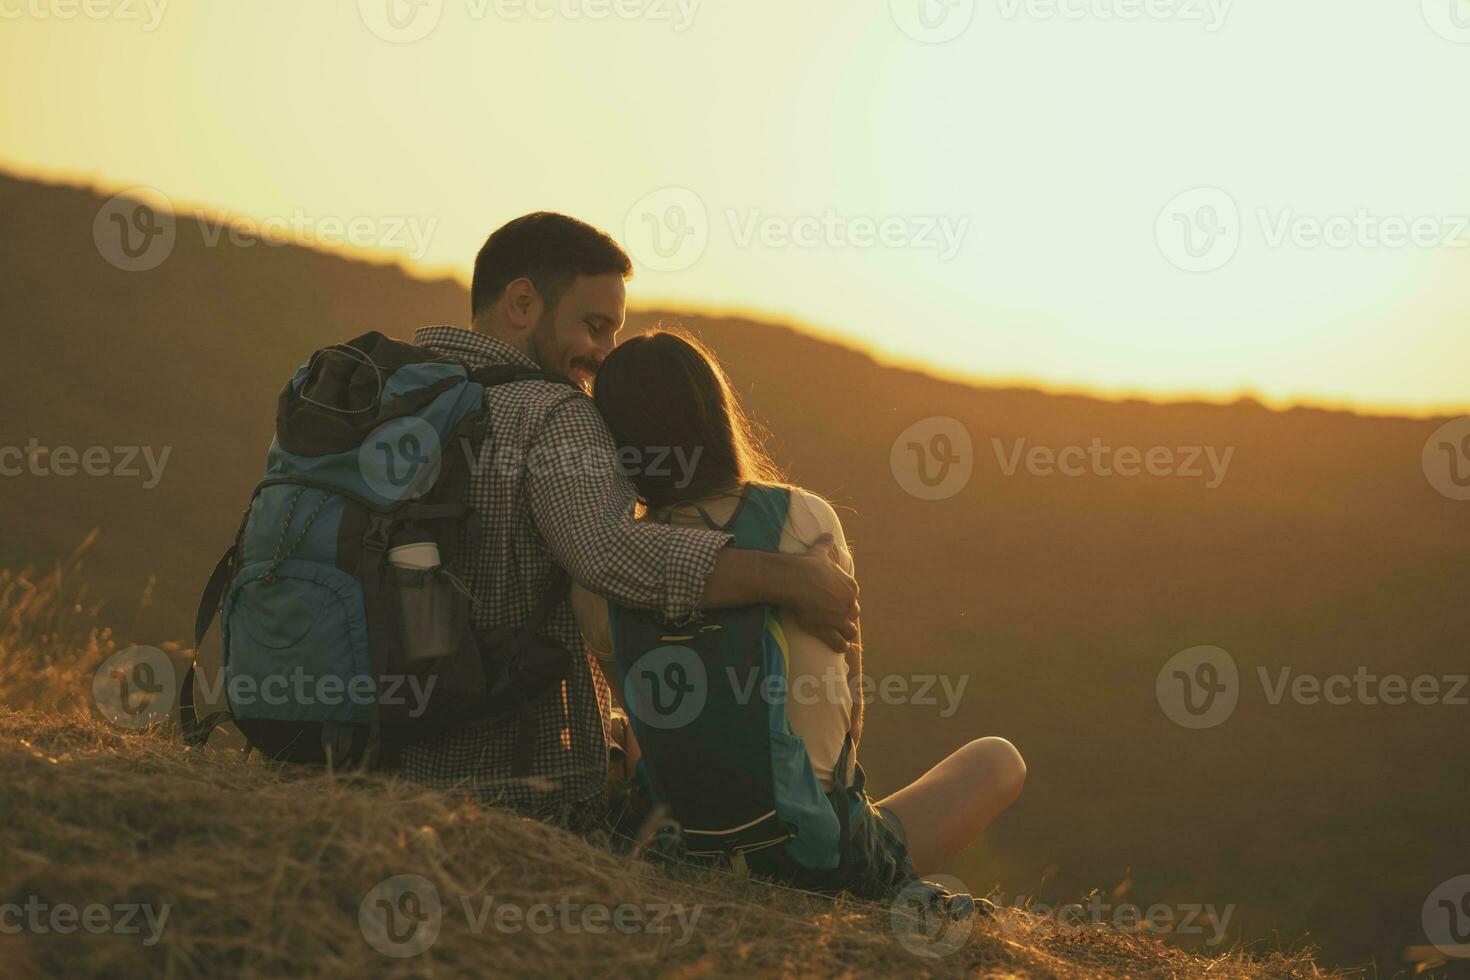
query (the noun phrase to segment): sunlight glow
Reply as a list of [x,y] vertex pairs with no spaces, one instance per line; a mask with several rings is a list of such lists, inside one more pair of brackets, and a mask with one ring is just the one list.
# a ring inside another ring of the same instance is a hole
[[1149,397],[1257,398],[1414,413],[1470,411],[1470,103],[1470,30],[1453,17],[1455,0],[1356,5],[1313,0],[1249,5],[1223,0],[826,0],[391,0],[209,2],[175,0],[0,0],[0,165],[24,174],[90,182],[111,191],[142,185],[231,221],[264,221],[278,235],[402,262],[418,274],[467,276],[476,247],[494,226],[529,209],[560,209],[605,228],[629,248],[639,269],[629,294],[634,305],[736,311],[803,324],[896,361],[960,377]]

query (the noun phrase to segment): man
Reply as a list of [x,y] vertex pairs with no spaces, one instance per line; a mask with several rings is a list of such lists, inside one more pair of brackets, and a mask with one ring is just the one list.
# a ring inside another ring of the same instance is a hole
[[[729,534],[634,521],[633,485],[619,469],[616,450],[596,407],[583,391],[548,381],[521,381],[487,390],[486,437],[495,464],[476,466],[467,494],[480,522],[480,546],[466,570],[477,630],[520,625],[529,618],[554,565],[588,589],[630,606],[660,610],[674,624],[697,620],[698,610],[769,601],[793,610],[803,624],[839,651],[856,636],[857,584],[831,560],[824,546],[805,557],[732,549]],[[542,212],[519,217],[489,236],[476,259],[471,292],[471,330],[442,326],[419,329],[414,343],[478,366],[509,363],[559,374],[587,388],[623,324],[630,259],[609,236],[568,216]],[[548,619],[547,634],[572,652],[572,666],[560,692],[553,690],[536,704],[529,779],[511,778],[518,722],[483,723],[462,728],[402,752],[401,774],[428,785],[459,788],[486,802],[499,802],[579,829],[594,826],[603,815],[611,698],[599,668],[589,660],[565,592]]]

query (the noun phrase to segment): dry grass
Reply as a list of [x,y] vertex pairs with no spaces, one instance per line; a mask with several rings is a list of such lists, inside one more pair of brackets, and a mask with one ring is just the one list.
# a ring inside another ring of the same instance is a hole
[[[896,940],[886,907],[851,901],[834,902],[779,888],[633,860],[563,831],[397,781],[336,777],[241,762],[236,752],[185,753],[162,733],[122,733],[84,717],[0,710],[1,851],[0,902],[89,903],[171,905],[162,941],[146,947],[139,935],[7,937],[6,976],[361,976],[387,973],[566,976],[789,974],[1086,977],[1321,977],[1306,955],[1201,959],[1156,941],[1099,929],[1077,931],[1016,911],[975,927],[965,946],[940,960],[922,960]],[[676,905],[700,912],[691,936],[676,923],[664,934],[567,931],[501,933],[490,923],[477,935],[459,900],[467,895],[477,909],[484,896],[524,907],[537,903]],[[359,906],[377,881],[406,873],[431,880],[444,902],[443,928],[433,946],[417,958],[397,962],[372,949],[359,928]]]
[[[113,648],[111,635],[95,626],[67,582],[78,556],[50,576],[1,578],[0,700],[0,811],[0,904],[148,905],[163,922],[160,941],[149,945],[148,932],[62,935],[30,928],[0,936],[0,973],[7,977],[240,976],[358,977],[371,975],[656,976],[685,978],[739,975],[1102,977],[1325,977],[1306,953],[1198,957],[1158,941],[1099,928],[1068,928],[1015,909],[977,923],[959,948],[938,959],[920,957],[895,936],[889,907],[848,900],[834,901],[752,881],[621,856],[597,841],[381,776],[349,777],[245,761],[231,750],[183,751],[168,731],[124,732],[78,709],[95,667]],[[437,941],[415,958],[393,959],[373,948],[360,925],[359,912],[376,883],[396,875],[419,875],[431,882],[444,904]],[[662,932],[581,928],[580,912],[591,905],[636,907],[642,924],[651,924],[654,907],[682,909],[690,928],[669,917]],[[508,932],[476,917],[487,898],[499,906],[573,908],[571,929],[542,917]]]
[[[85,560],[100,535],[94,528],[68,558],[45,571],[30,566],[19,571],[0,569],[0,703],[49,711],[91,710],[90,695],[93,672],[105,659],[119,649],[113,629],[101,623],[102,605],[91,601],[82,572]],[[167,644],[162,648],[174,656],[182,656],[179,644]],[[145,608],[151,599],[146,590],[140,602]]]

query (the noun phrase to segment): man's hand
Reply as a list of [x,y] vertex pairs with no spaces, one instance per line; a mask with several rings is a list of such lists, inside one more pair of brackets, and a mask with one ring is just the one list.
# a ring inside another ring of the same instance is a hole
[[859,588],[856,580],[837,564],[837,549],[832,534],[823,534],[799,561],[794,593],[789,605],[795,613],[801,626],[838,652],[845,652],[849,644],[858,638]]
[[701,608],[718,609],[757,603],[771,603],[793,611],[800,625],[838,652],[846,652],[849,643],[858,638],[858,584],[836,561],[838,552],[832,534],[822,535],[806,554],[789,554],[753,549],[723,548],[706,582]]

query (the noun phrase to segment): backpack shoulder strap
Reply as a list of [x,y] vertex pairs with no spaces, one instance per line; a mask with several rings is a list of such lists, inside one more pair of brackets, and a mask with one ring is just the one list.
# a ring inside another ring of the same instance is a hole
[[217,562],[204,589],[196,614],[195,625],[195,651],[200,650],[209,628],[221,607],[226,589],[233,574],[234,566],[238,553],[238,537],[237,542],[232,543]]
[[197,657],[190,665],[185,674],[179,691],[180,723],[181,734],[185,743],[192,747],[203,747],[214,729],[231,717],[228,711],[215,711],[200,719],[194,706],[194,682],[197,666]]
[[724,529],[735,536],[735,547],[771,551],[778,551],[788,515],[791,494],[785,487],[748,484],[745,488],[738,508]]

